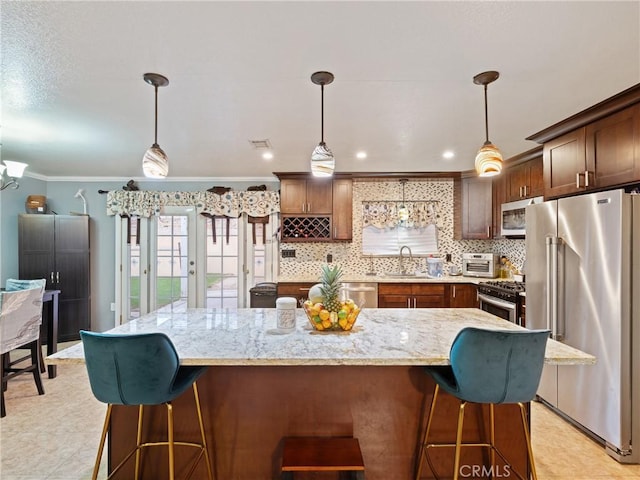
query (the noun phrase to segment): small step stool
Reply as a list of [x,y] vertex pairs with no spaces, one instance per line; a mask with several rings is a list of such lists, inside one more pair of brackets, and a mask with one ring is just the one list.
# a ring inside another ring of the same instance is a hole
[[284,441],[282,465],[281,470],[283,480],[293,480],[293,472],[312,471],[318,472],[325,471],[350,471],[354,480],[364,480],[364,464],[358,440],[350,437],[287,437]]

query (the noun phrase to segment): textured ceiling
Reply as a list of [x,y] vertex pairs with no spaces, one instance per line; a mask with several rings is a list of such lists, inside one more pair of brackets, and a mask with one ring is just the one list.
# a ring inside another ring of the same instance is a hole
[[[484,141],[483,90],[472,82],[473,75],[486,70],[499,70],[500,78],[488,87],[490,139],[509,157],[534,147],[525,137],[640,82],[640,2],[136,2],[22,2],[3,0],[0,7],[2,44],[2,158],[28,162],[30,174],[46,178],[67,177],[141,178],[141,156],[153,141],[153,88],[141,80],[144,72],[159,72],[170,78],[170,85],[159,90],[158,142],[170,158],[169,178],[269,178],[274,171],[307,171],[311,152],[320,139],[320,89],[309,80],[315,70],[329,70],[336,80],[325,88],[325,141],[335,154],[338,171],[444,171],[472,169],[475,153]],[[275,158],[266,162],[248,141],[269,139]],[[355,159],[358,149],[369,152],[366,160]],[[443,150],[454,150],[454,159],[442,159]]]

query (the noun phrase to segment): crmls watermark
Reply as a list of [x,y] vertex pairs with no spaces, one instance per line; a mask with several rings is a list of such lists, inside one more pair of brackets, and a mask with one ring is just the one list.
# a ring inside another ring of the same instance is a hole
[[459,472],[460,476],[464,478],[507,478],[511,477],[511,469],[510,465],[498,466],[474,465],[462,465]]

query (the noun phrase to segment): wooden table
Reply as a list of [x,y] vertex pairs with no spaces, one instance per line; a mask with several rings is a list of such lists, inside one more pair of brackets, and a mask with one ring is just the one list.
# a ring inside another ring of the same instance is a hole
[[[43,318],[46,322],[46,338],[47,356],[54,355],[57,351],[58,329],[58,310],[60,290],[45,290],[43,297]],[[55,378],[57,374],[57,366],[52,364],[48,366],[48,378]],[[45,366],[44,361],[41,356],[41,372],[45,373]]]

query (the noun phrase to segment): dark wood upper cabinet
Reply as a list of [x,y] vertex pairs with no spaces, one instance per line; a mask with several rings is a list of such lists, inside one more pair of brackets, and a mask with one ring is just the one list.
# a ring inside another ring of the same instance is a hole
[[585,130],[581,129],[565,134],[544,144],[543,149],[545,197],[555,197],[575,193],[584,189],[585,181],[584,173],[587,169],[585,151]]
[[275,173],[280,179],[280,198],[281,230],[282,240],[289,242],[348,241],[352,240],[352,177],[335,175],[331,178],[314,178],[310,174],[296,173]]
[[586,155],[587,170],[593,171],[593,187],[605,187],[625,184],[632,180],[640,179],[640,105],[636,105],[591,124],[585,127]]
[[493,204],[492,181],[490,177],[464,176],[459,180],[454,180],[454,216],[455,220],[454,231],[454,239],[491,239],[493,227]]
[[334,240],[352,240],[352,214],[353,184],[351,179],[335,179],[333,182],[333,204],[332,213],[333,235]]
[[59,322],[58,341],[79,340],[79,329],[90,329],[90,279],[89,220],[88,216],[21,214],[18,219],[19,275],[21,279],[32,279],[43,278],[47,280],[46,289],[61,290],[59,297]]
[[510,166],[503,172],[506,178],[505,182],[507,191],[506,200],[507,202],[520,200],[544,195],[543,166],[542,152],[539,157],[527,161],[516,165]]
[[331,178],[327,179],[316,179],[312,178],[304,179],[294,178],[281,179],[280,192],[281,190],[281,213],[286,214],[332,214],[332,205],[333,183]]
[[527,138],[543,144],[544,179],[545,197],[551,198],[637,183],[640,181],[640,83],[622,92]]

